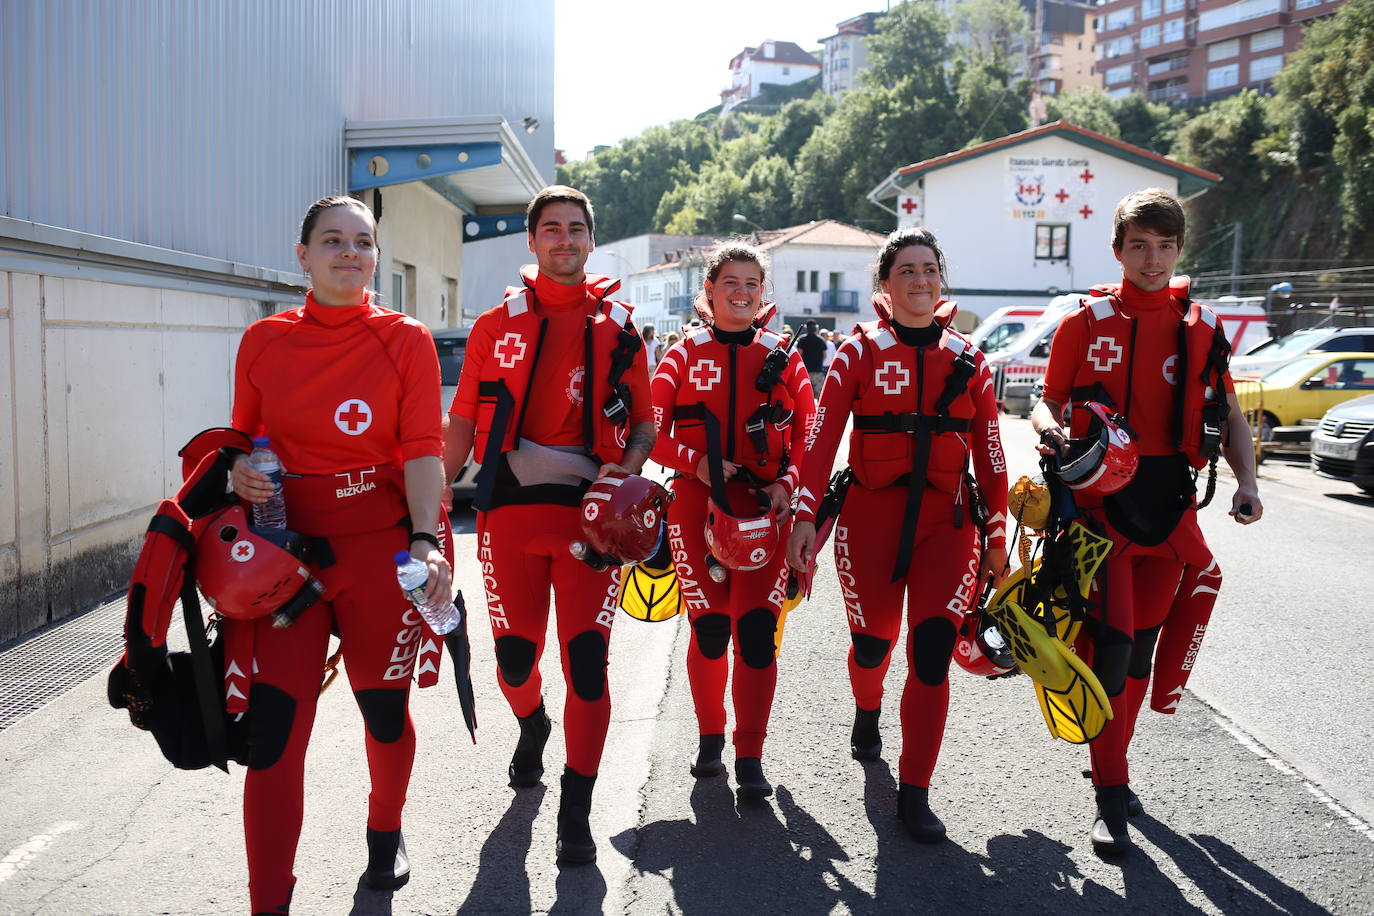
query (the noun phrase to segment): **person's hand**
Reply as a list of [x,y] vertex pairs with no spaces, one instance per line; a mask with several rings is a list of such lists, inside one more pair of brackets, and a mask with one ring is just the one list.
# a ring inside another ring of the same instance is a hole
[[1228,514],[1232,516],[1238,523],[1245,525],[1251,524],[1259,520],[1263,514],[1263,506],[1256,487],[1252,485],[1239,487],[1233,497],[1231,509]]
[[[699,461],[695,471],[697,478],[707,486],[711,486],[708,457],[703,456]],[[727,481],[733,478],[739,469],[739,464],[726,460],[722,460],[723,472],[723,477]]]
[[785,519],[791,514],[791,498],[785,486],[779,481],[764,487],[760,490],[770,499],[771,509],[778,514],[780,519]]
[[599,469],[597,475],[597,479],[603,478],[612,473],[617,473],[631,475],[635,473],[627,467],[618,463],[605,463]]
[[235,460],[231,468],[230,479],[234,493],[243,501],[253,504],[263,504],[276,493],[276,486],[270,478],[252,466],[248,454],[240,454]]
[[980,584],[990,581],[994,590],[1000,586],[1007,576],[1009,563],[1007,550],[1002,547],[990,547],[983,551],[979,566],[978,579]]
[[427,606],[433,607],[452,600],[452,570],[447,560],[439,549],[427,541],[413,540],[410,545],[410,555],[426,563],[429,572],[424,591],[424,601]]
[[1057,453],[1062,456],[1068,453],[1067,434],[1060,424],[1052,424],[1039,431],[1040,441],[1036,447],[1038,452],[1042,455],[1048,456]]
[[787,562],[790,567],[799,572],[807,572],[813,559],[813,552],[817,534],[816,527],[813,521],[799,521],[795,523],[787,545]]

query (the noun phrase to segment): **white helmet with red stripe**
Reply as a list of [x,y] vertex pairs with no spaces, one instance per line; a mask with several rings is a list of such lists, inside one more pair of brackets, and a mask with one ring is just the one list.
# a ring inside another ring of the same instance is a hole
[[1139,466],[1138,449],[1122,418],[1100,403],[1091,401],[1074,407],[1088,412],[1089,425],[1085,436],[1068,440],[1068,453],[1060,458],[1058,472],[1062,481],[1077,493],[1086,496],[1106,496],[1121,490],[1132,480]]

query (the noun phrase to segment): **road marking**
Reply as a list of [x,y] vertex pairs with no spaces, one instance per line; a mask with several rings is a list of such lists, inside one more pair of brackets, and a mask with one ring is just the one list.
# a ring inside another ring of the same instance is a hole
[[1354,831],[1369,840],[1374,841],[1374,827],[1345,808],[1318,786],[1304,777],[1298,771],[1275,755],[1267,748],[1237,725],[1218,715],[1214,715],[1213,720],[1232,736],[1239,744],[1249,750],[1282,775],[1298,780],[1305,789]]
[[36,835],[10,851],[0,862],[0,884],[30,864],[60,835],[81,826],[78,822],[64,821],[51,826],[46,833]]

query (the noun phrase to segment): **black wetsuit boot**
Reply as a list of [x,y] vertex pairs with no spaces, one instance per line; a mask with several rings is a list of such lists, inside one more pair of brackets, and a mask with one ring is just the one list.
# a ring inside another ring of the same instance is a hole
[[1096,786],[1097,814],[1090,832],[1090,839],[1096,852],[1107,856],[1124,854],[1133,844],[1127,825],[1127,800],[1128,788],[1124,785]]
[[517,717],[520,728],[520,737],[508,768],[509,786],[517,788],[533,787],[539,783],[544,773],[542,754],[551,731],[551,722],[541,701],[540,706],[528,716]]
[[929,787],[921,787],[904,783],[899,785],[898,800],[898,817],[914,839],[923,843],[935,843],[944,839],[946,835],[945,825],[933,812],[929,806]]
[[756,801],[773,795],[773,788],[763,774],[760,757],[737,758],[734,764],[737,788],[737,798],[741,801]]
[[879,760],[882,748],[882,742],[878,724],[881,708],[865,710],[856,706],[854,721],[851,733],[851,754],[854,760],[869,762]]
[[410,866],[401,830],[387,831],[377,831],[370,828],[366,832],[368,851],[368,866],[362,878],[368,887],[377,890],[393,890],[404,886],[410,878]]
[[592,793],[596,780],[596,776],[585,776],[565,766],[561,782],[561,795],[557,821],[557,860],[559,864],[576,865],[592,863],[596,858],[596,846],[591,834],[589,820]]
[[690,769],[691,775],[697,778],[708,778],[724,775],[725,771],[721,758],[725,739],[723,734],[707,734],[699,736],[699,748],[696,760]]

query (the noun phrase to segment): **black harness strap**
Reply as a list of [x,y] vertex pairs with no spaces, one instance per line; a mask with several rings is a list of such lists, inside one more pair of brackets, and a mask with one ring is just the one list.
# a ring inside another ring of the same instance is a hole
[[222,692],[222,672],[215,671],[193,576],[188,567],[184,576],[181,597],[183,613],[191,655],[197,702],[200,709],[209,758],[214,765],[227,773],[228,743]]
[[[762,458],[768,455],[766,428],[767,423],[787,423],[792,413],[784,408],[781,401],[773,401],[771,397],[772,391],[781,381],[781,377],[788,364],[790,356],[790,344],[785,344],[772,349],[765,358],[759,374],[755,381],[755,388],[769,398],[746,419],[745,430],[756,453]],[[781,461],[782,467],[786,468],[787,458],[785,451]]]
[[[620,329],[617,339],[617,345],[610,358],[610,371],[608,377],[610,392],[603,408],[604,415],[615,425],[623,425],[628,421],[632,404],[632,393],[630,387],[623,380],[625,373],[631,368],[635,354],[643,347],[643,340],[634,330],[628,319],[626,325]],[[591,378],[589,365],[587,378]],[[584,399],[584,403],[589,402],[589,397]]]
[[594,320],[590,316],[585,319],[584,330],[584,363],[582,413],[582,435],[584,452],[588,455],[594,455],[596,450],[595,425],[592,403],[593,380],[595,376],[594,330]]
[[479,398],[495,398],[495,407],[479,472],[475,479],[474,508],[484,511],[490,509],[493,491],[502,452],[503,433],[515,406],[513,397],[503,381],[479,382]]

